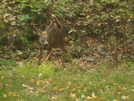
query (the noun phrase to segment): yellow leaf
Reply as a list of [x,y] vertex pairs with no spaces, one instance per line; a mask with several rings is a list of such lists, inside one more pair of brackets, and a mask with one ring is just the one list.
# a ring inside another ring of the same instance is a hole
[[75,98],[76,98],[76,94],[70,93],[70,97]]
[[117,100],[112,100],[115,101],[119,101]]
[[18,93],[17,92],[13,92],[13,96],[17,96]]
[[91,15],[87,15],[86,18],[89,18],[90,16]]
[[60,92],[66,89],[64,88],[59,89]]
[[87,91],[87,89],[88,88],[84,87],[83,91]]
[[116,19],[116,22],[119,22],[120,20],[121,19]]
[[42,89],[38,92],[43,93],[45,91]]
[[86,97],[87,100],[91,100],[93,98],[89,96]]
[[71,85],[73,83],[70,81],[68,81],[67,84]]
[[31,93],[33,93],[33,91],[28,91]]
[[4,76],[1,76],[0,80],[3,80],[4,78]]
[[40,81],[38,81],[37,80],[36,85],[40,85]]
[[58,91],[60,87],[61,86],[57,86],[53,89],[56,91]]
[[19,101],[25,101],[21,99],[20,99]]
[[13,92],[8,92],[8,96],[12,96]]
[[25,76],[23,75],[20,76],[23,78],[25,78]]
[[12,85],[8,85],[8,88],[12,88],[14,86]]
[[71,90],[74,91],[77,89],[75,88],[73,89]]
[[78,92],[81,92],[81,89],[78,89]]
[[33,83],[34,81],[34,79],[30,79],[30,82]]
[[5,94],[2,96],[5,98],[7,98],[7,95]]
[[101,23],[100,23],[98,24],[97,25],[97,26],[101,26]]
[[54,8],[58,7],[58,5],[53,5]]

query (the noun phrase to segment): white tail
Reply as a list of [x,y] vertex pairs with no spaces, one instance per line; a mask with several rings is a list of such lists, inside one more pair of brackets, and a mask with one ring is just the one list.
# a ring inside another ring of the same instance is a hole
[[[66,52],[64,38],[64,32],[63,28],[58,20],[55,15],[52,15],[53,20],[48,27],[46,27],[45,31],[40,31],[40,29],[39,29],[34,26],[34,27],[39,33],[40,38],[39,41],[41,44],[39,57],[38,64],[39,65],[41,64],[41,60],[43,51],[43,49],[47,49],[48,50],[44,58],[43,59],[44,61],[48,60],[48,59],[52,54],[54,51],[54,49],[58,48],[64,53]],[[63,53],[62,62],[62,67],[64,63],[64,55]],[[53,25],[56,24],[56,26]]]

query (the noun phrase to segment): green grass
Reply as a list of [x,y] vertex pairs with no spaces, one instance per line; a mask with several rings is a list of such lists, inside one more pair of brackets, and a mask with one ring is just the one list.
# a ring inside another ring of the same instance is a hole
[[122,101],[134,101],[134,73],[131,69],[131,71],[124,71],[110,70],[106,69],[98,71],[96,70],[92,70],[84,71],[79,68],[78,67],[73,65],[67,66],[67,68],[57,68],[51,63],[42,63],[44,64],[38,67],[37,67],[35,63],[29,62],[31,63],[24,63],[21,66],[15,65],[9,68],[8,67],[0,70],[0,101],[90,101]]

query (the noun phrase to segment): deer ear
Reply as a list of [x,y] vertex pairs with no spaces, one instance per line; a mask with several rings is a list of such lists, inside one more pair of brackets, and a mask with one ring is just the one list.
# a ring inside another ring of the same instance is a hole
[[36,33],[41,37],[42,37],[42,34],[39,32]]
[[55,23],[57,27],[58,28],[63,28],[61,24],[57,18],[54,14],[51,15],[53,19],[54,24]]
[[55,18],[57,17],[53,14],[51,14],[52,20],[55,24],[56,23]]

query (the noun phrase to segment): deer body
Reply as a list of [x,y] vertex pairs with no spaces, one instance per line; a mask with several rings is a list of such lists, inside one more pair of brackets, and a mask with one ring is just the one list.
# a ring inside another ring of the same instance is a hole
[[[39,65],[41,64],[41,60],[44,48],[45,49],[47,49],[48,50],[44,58],[43,59],[44,61],[48,60],[48,59],[52,54],[54,52],[54,48],[55,49],[59,48],[64,54],[66,52],[64,38],[64,31],[61,25],[55,16],[53,16],[53,18],[54,22],[52,22],[51,23],[46,29],[45,31],[39,31],[40,35],[39,33],[40,38],[39,40],[40,44],[41,44],[39,57],[38,64]],[[63,66],[64,59],[64,55],[63,54],[62,65]],[[56,26],[54,26],[54,24],[55,22]],[[38,30],[37,27],[36,29]]]
[[[66,52],[65,48],[64,35],[63,30],[61,29],[54,28],[50,28],[47,33],[48,33],[48,48],[47,46],[48,50],[48,51],[46,55],[43,60],[47,61],[46,60],[51,56],[51,54],[55,51],[53,50],[59,48],[64,54]],[[47,45],[43,44],[46,45],[44,47]]]
[[48,31],[49,37],[49,41],[48,41],[50,49],[51,48],[60,48],[62,51],[64,47],[64,38],[63,40],[64,36],[63,34],[64,34],[62,29],[52,28]]

